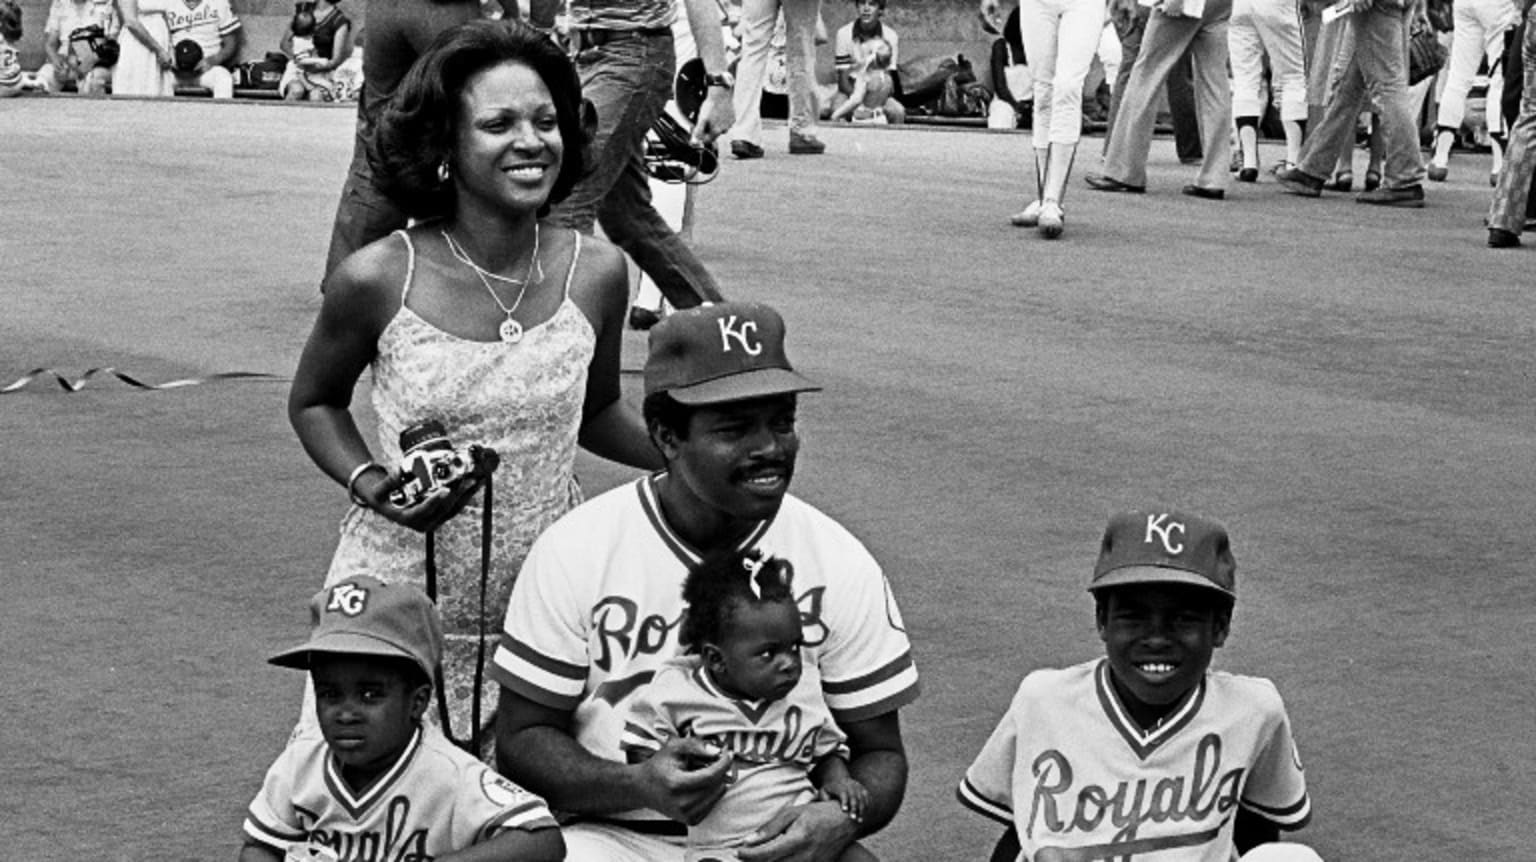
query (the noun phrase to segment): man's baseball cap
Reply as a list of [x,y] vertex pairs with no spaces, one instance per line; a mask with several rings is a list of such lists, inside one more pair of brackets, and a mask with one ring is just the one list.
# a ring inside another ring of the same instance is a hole
[[195,70],[197,66],[204,58],[204,53],[200,44],[190,39],[182,39],[175,44],[173,50],[174,66],[178,72],[189,73]]
[[309,602],[313,629],[309,641],[270,657],[270,664],[308,670],[312,653],[322,653],[400,657],[412,660],[433,680],[442,654],[443,636],[439,612],[433,602],[417,587],[407,584],[381,582],[368,576],[354,576],[318,592]]
[[1235,598],[1235,561],[1226,529],[1214,521],[1173,511],[1126,511],[1112,516],[1104,534],[1089,590],[1141,583],[1180,583],[1209,588]]
[[777,311],[760,303],[724,302],[703,305],[673,312],[650,330],[649,353],[644,370],[644,394],[665,392],[684,405],[705,405],[821,389],[793,370],[784,350],[785,324]]

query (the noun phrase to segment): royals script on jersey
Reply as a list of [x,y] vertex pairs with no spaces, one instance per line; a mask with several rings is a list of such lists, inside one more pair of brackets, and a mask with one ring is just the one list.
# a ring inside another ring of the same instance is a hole
[[1160,862],[1226,862],[1234,858],[1233,827],[1239,805],[1289,829],[1303,825],[1311,812],[1304,776],[1282,700],[1272,683],[1264,679],[1213,671],[1158,727],[1144,731],[1129,718],[1112,690],[1107,662],[1101,659],[1068,668],[1036,671],[1025,677],[1005,715],[968,770],[959,788],[960,801],[979,812],[1017,827],[1024,858],[1038,862],[1097,859],[1142,859]]
[[[591,753],[622,762],[620,739],[632,697],[669,660],[678,655],[677,629],[685,607],[680,591],[689,567],[700,563],[700,555],[666,524],[656,497],[654,476],[610,490],[573,510],[543,533],[531,548],[510,600],[502,640],[495,655],[492,677],[522,696],[552,708],[573,710],[574,735]],[[918,679],[899,611],[879,566],[859,541],[833,520],[797,498],[787,495],[774,519],[757,524],[741,544],[789,561],[795,568],[794,588],[802,618],[806,665],[816,665],[831,714],[840,722],[858,721],[893,711],[918,697]]]
[[785,697],[775,701],[743,702],[723,692],[694,655],[668,662],[635,697],[624,732],[623,748],[654,753],[670,738],[695,737],[734,753],[733,776],[725,795],[704,820],[690,829],[690,842],[715,848],[739,844],[781,808],[811,800],[815,792],[808,773],[817,760],[840,749],[846,737],[831,718],[814,665],[805,667],[799,683]]
[[263,787],[251,804],[244,825],[245,834],[283,853],[293,842],[325,845],[337,853],[341,862],[381,862],[411,859],[430,859],[480,843],[502,830],[553,828],[557,825],[542,799],[516,785],[450,743],[434,730],[418,730],[406,750],[392,768],[359,792],[346,785],[319,731],[307,731],[294,738],[269,770]]

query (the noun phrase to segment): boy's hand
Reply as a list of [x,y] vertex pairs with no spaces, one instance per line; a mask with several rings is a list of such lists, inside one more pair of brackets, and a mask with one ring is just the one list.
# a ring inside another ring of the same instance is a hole
[[856,823],[861,823],[866,808],[869,803],[869,792],[861,783],[851,777],[829,779],[821,789],[822,798],[838,801],[844,813]]

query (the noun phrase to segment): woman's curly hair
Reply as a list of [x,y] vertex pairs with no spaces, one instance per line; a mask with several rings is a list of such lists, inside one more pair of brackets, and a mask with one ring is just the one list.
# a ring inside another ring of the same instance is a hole
[[679,639],[685,653],[698,654],[705,643],[719,643],[737,607],[784,602],[794,604],[792,565],[787,561],[753,551],[721,553],[710,557],[689,571],[683,586],[683,597],[688,606],[679,629]]
[[564,147],[561,169],[540,215],[565,197],[585,173],[588,141],[580,80],[572,63],[549,37],[518,21],[477,20],[462,24],[441,33],[407,73],[398,89],[382,109],[369,140],[368,157],[381,191],[413,218],[423,220],[448,215],[454,206],[454,185],[439,179],[439,165],[450,160],[456,144],[465,88],[472,76],[509,60],[525,64],[541,78],[551,94]]

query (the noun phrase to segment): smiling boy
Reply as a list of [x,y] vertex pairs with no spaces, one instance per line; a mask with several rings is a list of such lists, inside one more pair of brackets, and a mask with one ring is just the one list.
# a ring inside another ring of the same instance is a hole
[[309,603],[315,624],[310,640],[269,659],[275,665],[308,670],[314,683],[319,733],[300,730],[267,773],[263,787],[249,807],[239,862],[277,862],[292,848],[324,847],[342,862],[390,858],[435,859],[439,862],[541,862],[563,859],[565,846],[544,801],[503,778],[422,723],[442,653],[442,629],[438,611],[424,593],[409,584],[385,584],[368,577],[352,577],[320,592]]
[[1224,862],[1261,845],[1264,859],[1316,859],[1305,845],[1276,843],[1280,829],[1299,829],[1310,817],[1310,803],[1285,708],[1273,684],[1265,679],[1209,670],[1214,651],[1226,642],[1235,598],[1235,562],[1226,530],[1214,521],[1170,511],[1140,511],[1115,515],[1106,529],[1091,584],[1097,628],[1106,657],[1063,669],[1038,670],[1025,676],[1007,712],[966,773],[957,791],[962,804],[1011,826],[991,858],[1050,860],[1149,858],[1187,862]]

